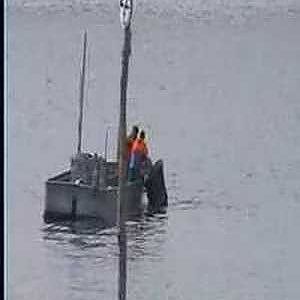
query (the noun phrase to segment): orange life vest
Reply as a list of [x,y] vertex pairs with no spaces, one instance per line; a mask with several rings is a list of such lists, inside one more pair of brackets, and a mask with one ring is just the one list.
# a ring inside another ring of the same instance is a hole
[[139,154],[145,157],[149,156],[148,155],[148,149],[146,144],[144,140],[139,138],[137,138],[133,143],[131,151],[131,153],[135,154]]
[[133,145],[136,139],[135,139],[131,137],[130,136],[127,140],[127,154],[128,158],[129,158],[132,152]]

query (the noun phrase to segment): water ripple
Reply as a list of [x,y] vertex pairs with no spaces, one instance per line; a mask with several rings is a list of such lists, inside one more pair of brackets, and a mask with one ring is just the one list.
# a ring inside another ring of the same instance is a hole
[[[66,251],[65,257],[80,258],[95,257],[99,258],[118,257],[117,228],[105,228],[102,223],[94,221],[77,221],[75,222],[58,222],[46,225],[42,228],[43,238],[46,243],[50,242],[55,242],[58,247],[62,246],[75,247],[78,251]],[[128,259],[134,260],[140,257],[150,257],[154,258],[160,256],[160,245],[164,243],[167,232],[167,216],[162,214],[147,216],[146,214],[137,220],[127,222],[128,257]]]
[[[187,0],[183,1],[175,0],[154,0],[150,1],[144,0],[139,0],[135,7],[138,14],[150,17],[167,18],[171,19],[180,17],[198,22],[205,23],[217,20],[223,20],[232,24],[240,24],[262,16],[266,19],[281,14],[286,15],[289,17],[294,17],[300,14],[300,6],[298,1],[294,0],[284,1],[274,0],[270,1],[266,0],[252,0],[251,2],[240,0],[209,1],[205,0]],[[114,11],[118,9],[117,1],[95,0],[44,0],[40,1],[32,0],[10,0],[9,7],[15,9],[39,13],[62,13],[69,12],[77,14],[84,12],[101,14],[102,15],[111,15]]]

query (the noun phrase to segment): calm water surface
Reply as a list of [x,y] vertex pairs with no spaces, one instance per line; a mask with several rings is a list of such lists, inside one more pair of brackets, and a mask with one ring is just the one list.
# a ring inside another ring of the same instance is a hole
[[[128,299],[148,299],[192,300],[199,299],[300,300],[299,228],[300,224],[300,102],[299,98],[300,70],[299,1],[156,1],[140,1],[135,14],[133,28],[133,53],[130,67],[128,112],[129,126],[136,122],[146,129],[152,158],[164,158],[170,206],[166,215],[146,216],[128,223]],[[68,167],[70,157],[76,148],[76,126],[82,31],[87,27],[89,43],[88,87],[83,129],[85,150],[103,153],[105,129],[110,126],[110,157],[114,154],[118,111],[121,38],[117,3],[106,1],[29,1],[13,0],[7,14],[8,30],[8,177],[7,203],[8,245],[8,300],[117,299],[118,248],[115,228],[103,229],[101,224],[90,222],[44,224],[42,218],[45,193],[44,184],[47,178]]]

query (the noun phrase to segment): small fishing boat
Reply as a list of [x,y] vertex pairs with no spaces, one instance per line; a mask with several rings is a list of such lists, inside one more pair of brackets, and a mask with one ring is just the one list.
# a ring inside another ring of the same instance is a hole
[[[107,161],[101,156],[99,156],[95,153],[81,153],[71,159],[71,165],[70,169],[48,179],[46,183],[46,198],[44,216],[45,222],[50,222],[54,220],[69,219],[97,218],[102,220],[106,225],[115,225],[117,220],[118,180],[118,163],[114,161]],[[141,179],[131,182],[127,182],[125,190],[126,194],[124,206],[127,218],[133,217],[142,213],[145,208],[155,212],[162,211],[167,205],[167,196],[164,185],[162,161],[158,160],[151,169],[148,180],[144,181]],[[148,203],[146,203],[144,195],[146,191]]]
[[[46,221],[50,221],[54,219],[76,219],[88,217],[100,218],[107,224],[115,224],[117,220],[118,173],[118,163],[106,161],[101,157],[96,154],[86,153],[81,153],[71,159],[71,169],[63,172],[58,175],[47,180],[46,185],[46,199],[44,217]],[[128,217],[139,214],[143,209],[143,183],[141,179],[134,182],[128,182],[126,189],[128,194],[126,206],[126,210],[128,213]]]
[[[80,112],[78,126],[78,143],[77,152],[71,159],[70,168],[53,177],[49,178],[46,182],[46,198],[44,212],[44,218],[45,222],[52,222],[53,220],[68,219],[96,218],[100,219],[108,225],[115,225],[118,220],[118,215],[120,207],[118,202],[119,180],[119,165],[118,161],[108,161],[106,155],[102,156],[96,153],[81,152],[83,97],[86,52],[87,36],[85,31],[84,39],[83,58],[80,87]],[[163,174],[163,162],[159,160],[153,166],[151,162],[146,172],[147,179],[143,178],[138,179],[132,182],[126,181],[124,189],[125,197],[123,197],[122,209],[126,219],[139,214],[143,211],[146,205],[144,198],[144,191],[148,197],[148,202],[147,206],[151,212],[163,211],[167,206],[167,194]]]

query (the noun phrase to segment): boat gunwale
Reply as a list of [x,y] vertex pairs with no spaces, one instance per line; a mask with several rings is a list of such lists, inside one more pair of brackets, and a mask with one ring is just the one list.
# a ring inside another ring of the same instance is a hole
[[[46,185],[57,185],[64,186],[62,185],[69,186],[87,189],[95,189],[95,186],[89,185],[82,183],[76,184],[76,183],[69,180],[58,180],[59,178],[64,176],[68,174],[71,174],[71,170],[66,170],[53,177],[49,178],[46,182]],[[118,185],[114,186],[109,186],[102,188],[98,188],[99,191],[104,191],[108,192],[113,191],[117,191],[118,189]],[[135,185],[143,185],[143,181],[141,180],[137,180],[133,182],[127,182],[127,187],[131,187]]]
[[68,170],[62,171],[62,172],[52,177],[48,178],[46,182],[48,183],[50,181],[56,181],[56,179],[57,179],[68,174],[71,174],[71,170],[70,169]]

